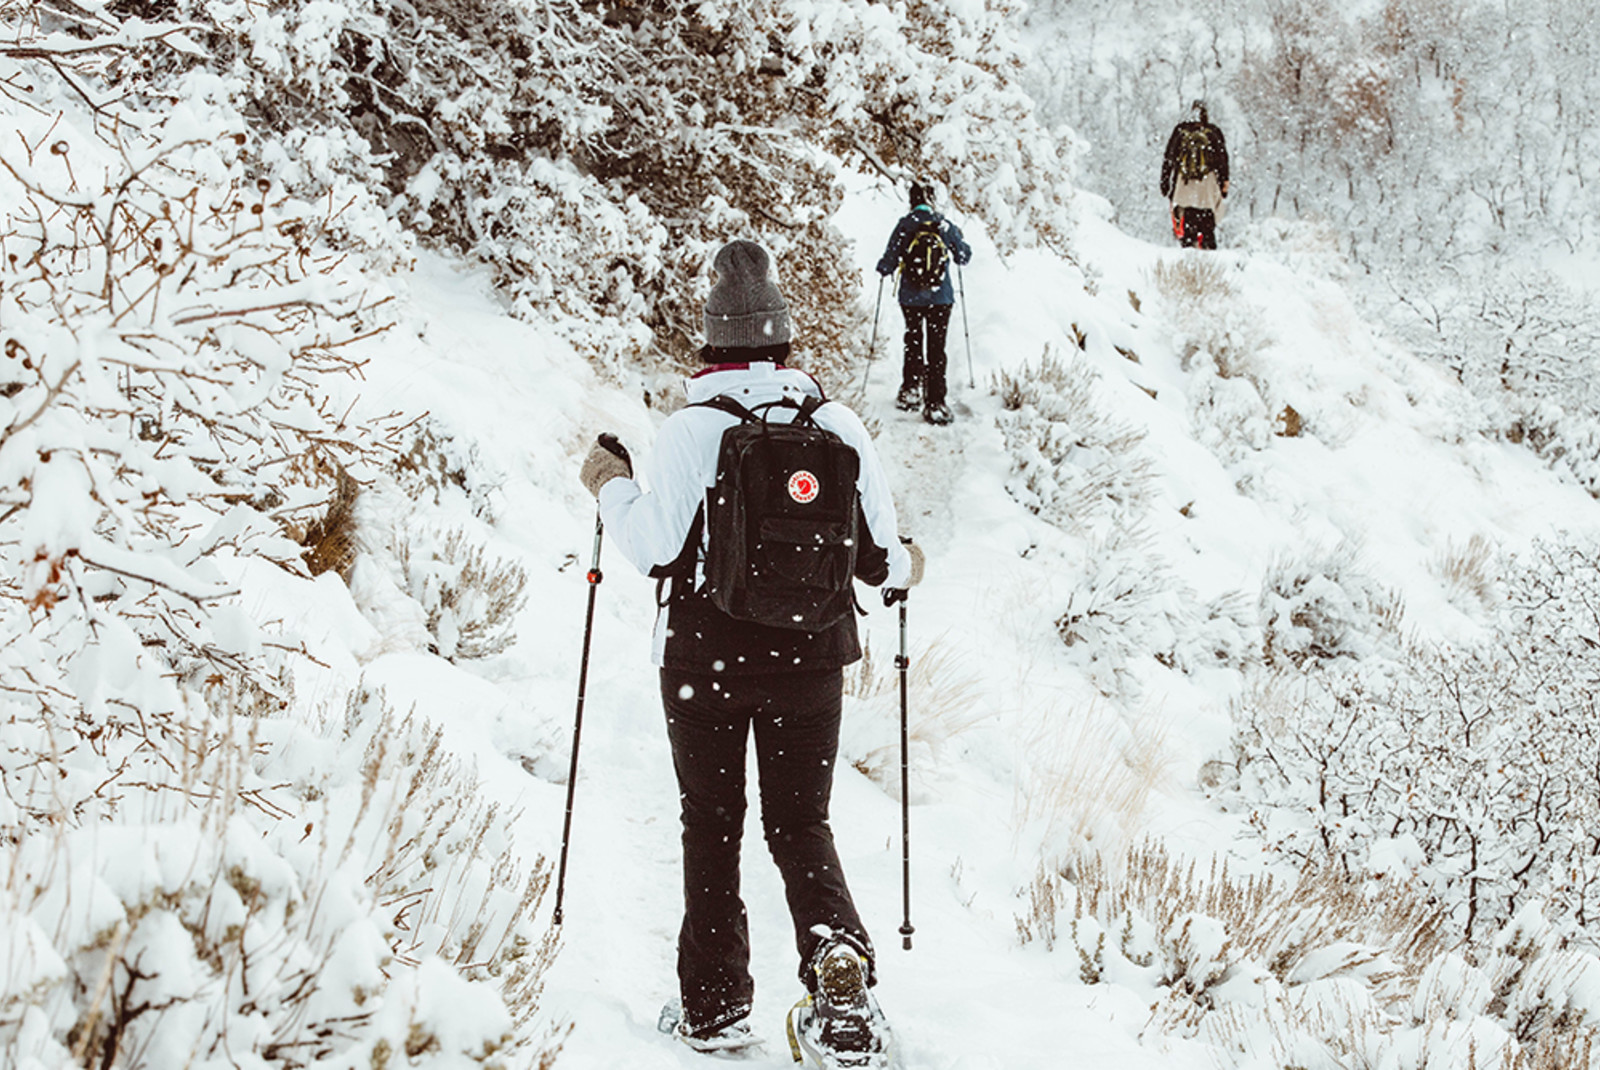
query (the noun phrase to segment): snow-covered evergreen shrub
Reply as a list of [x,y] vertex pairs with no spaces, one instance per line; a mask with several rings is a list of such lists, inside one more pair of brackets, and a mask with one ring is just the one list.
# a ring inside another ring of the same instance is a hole
[[1188,624],[1187,589],[1141,531],[1117,528],[1105,537],[1087,540],[1079,574],[1064,610],[1054,623],[1058,634],[1069,650],[1082,649],[1087,671],[1103,694],[1117,694],[1128,681],[1132,658],[1142,655],[1176,666],[1179,631]]
[[1098,687],[1109,695],[1126,683],[1131,658],[1143,655],[1183,669],[1254,660],[1259,645],[1254,623],[1227,597],[1203,607],[1145,535],[1150,514],[1157,507],[1151,463],[1142,433],[1111,416],[1100,394],[1100,376],[1080,350],[1064,357],[1048,346],[1036,366],[1027,365],[1017,374],[1002,372],[990,386],[1003,402],[997,421],[1013,461],[1006,488],[1020,503],[1057,526],[1083,536],[1083,553],[1067,565],[1080,576],[1055,625],[1065,645],[1077,649]]
[[1191,374],[1187,386],[1190,418],[1196,438],[1229,465],[1266,446],[1282,428],[1277,415],[1285,410],[1286,401],[1272,385],[1271,363],[1259,355],[1273,341],[1261,325],[1261,311],[1242,301],[1220,261],[1204,256],[1188,255],[1159,263],[1151,273],[1153,300],[1176,330],[1183,369]]
[[1470,940],[1504,923],[1527,904],[1542,902],[1593,942],[1600,928],[1600,778],[1595,697],[1600,691],[1600,633],[1593,607],[1600,602],[1600,557],[1592,546],[1548,545],[1506,569],[1505,596],[1493,634],[1471,649],[1410,650],[1402,659],[1331,665],[1297,679],[1292,700],[1240,703],[1236,741],[1244,797],[1270,844],[1298,856],[1332,860],[1355,873],[1410,870],[1450,909],[1453,926]]
[[1259,324],[1259,311],[1239,303],[1239,295],[1229,281],[1226,269],[1220,261],[1205,256],[1188,255],[1159,262],[1151,272],[1152,287],[1169,320],[1181,334],[1182,363],[1187,371],[1202,367],[1225,379],[1242,377],[1250,379],[1265,398],[1268,393],[1255,355],[1270,342]]

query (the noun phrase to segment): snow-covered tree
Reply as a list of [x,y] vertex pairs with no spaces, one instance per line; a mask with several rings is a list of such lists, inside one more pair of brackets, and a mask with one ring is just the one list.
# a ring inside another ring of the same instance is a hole
[[[830,220],[840,198],[839,167],[875,167],[897,182],[920,176],[943,184],[954,207],[981,216],[1003,249],[1040,241],[1067,252],[1071,236],[1070,147],[1041,129],[1017,80],[1021,62],[1010,4],[893,6],[784,0],[734,5],[698,1],[599,5],[570,0],[435,0],[417,5],[368,0],[275,6],[178,1],[162,12],[191,24],[210,54],[122,75],[122,85],[153,96],[206,95],[233,103],[271,146],[260,155],[264,175],[309,200],[341,192],[348,181],[383,191],[386,212],[413,235],[485,259],[523,310],[564,316],[591,348],[614,357],[654,350],[681,358],[697,343],[710,253],[729,237],[754,236],[771,247],[797,317],[799,346],[824,371],[845,361],[857,323],[854,259]],[[348,239],[404,255],[404,242],[365,215],[347,226]]]
[[1304,858],[1335,862],[1352,872],[1415,875],[1450,911],[1454,927],[1469,940],[1503,924],[1529,903],[1545,903],[1593,943],[1600,918],[1600,822],[1595,703],[1600,693],[1599,568],[1592,545],[1547,545],[1507,569],[1502,605],[1492,634],[1474,648],[1415,649],[1398,662],[1382,658],[1327,664],[1314,673],[1285,677],[1241,700],[1238,759],[1244,797],[1270,843]]

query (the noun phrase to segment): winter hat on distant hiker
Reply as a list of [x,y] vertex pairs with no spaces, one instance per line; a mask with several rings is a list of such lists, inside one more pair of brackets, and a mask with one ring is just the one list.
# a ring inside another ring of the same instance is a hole
[[718,348],[761,348],[791,341],[791,322],[785,301],[772,275],[770,256],[759,244],[748,240],[735,240],[723,246],[715,256],[713,266],[716,277],[705,306],[705,337],[707,345]]
[[910,206],[914,209],[919,206],[933,207],[934,201],[933,192],[930,186],[920,181],[912,181],[909,193]]

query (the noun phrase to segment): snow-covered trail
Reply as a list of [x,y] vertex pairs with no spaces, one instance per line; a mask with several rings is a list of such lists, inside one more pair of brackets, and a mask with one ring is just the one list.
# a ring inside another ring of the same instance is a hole
[[[1201,377],[1181,366],[1174,327],[1149,300],[1154,265],[1175,254],[1096,225],[1086,231],[1102,297],[1086,292],[1075,270],[1042,253],[1000,258],[979,232],[965,273],[966,331],[957,309],[948,350],[955,423],[938,429],[892,407],[900,354],[899,313],[885,294],[875,364],[863,406],[893,480],[902,529],[925,547],[929,572],[908,605],[912,675],[932,673],[913,689],[911,819],[914,949],[902,950],[896,615],[868,592],[862,629],[877,676],[868,693],[847,697],[832,825],[857,903],[879,949],[879,998],[898,1031],[907,1070],[1042,1070],[1064,1066],[1179,1069],[1208,1062],[1207,1049],[1142,1036],[1158,993],[1149,977],[1085,986],[1075,950],[1018,944],[1015,925],[1040,862],[1087,833],[1107,852],[1149,833],[1197,853],[1227,849],[1232,828],[1192,794],[1195,770],[1226,743],[1231,683],[1172,674],[1150,662],[1133,703],[1101,697],[1057,636],[1054,621],[1079,583],[1072,538],[1022,508],[1004,489],[1011,466],[990,384],[1001,369],[1017,375],[1049,346],[1072,353],[1082,331],[1108,406],[1143,430],[1159,471],[1153,536],[1181,580],[1203,594],[1258,590],[1266,563],[1285,548],[1379,532],[1372,567],[1407,590],[1430,627],[1446,619],[1425,559],[1447,540],[1483,529],[1512,540],[1594,515],[1586,495],[1557,483],[1523,450],[1449,439],[1449,413],[1422,372],[1373,343],[1336,289],[1233,252],[1216,258],[1287,344],[1270,350],[1275,387],[1314,422],[1320,437],[1262,440],[1232,460],[1196,440],[1192,408]],[[412,290],[421,336],[397,342],[390,370],[373,379],[376,402],[430,411],[473,441],[496,482],[493,539],[529,566],[530,602],[511,653],[468,672],[418,654],[381,656],[366,667],[371,682],[404,684],[478,766],[485,790],[517,814],[509,834],[522,854],[558,857],[595,506],[575,480],[578,462],[596,431],[615,430],[634,450],[649,448],[659,418],[630,386],[603,379],[565,344],[502,315],[483,280],[428,261]],[[655,585],[603,551],[566,891],[563,945],[542,1001],[552,1018],[574,1022],[561,1059],[564,1067],[706,1067],[706,1059],[658,1035],[655,1016],[676,987],[674,961],[681,902],[676,794],[649,647]],[[766,854],[753,795],[745,839],[744,881],[757,992],[753,1025],[768,1042],[767,1066],[789,1065],[781,1022],[800,989],[781,883]],[[871,297],[871,268],[899,206],[868,190],[848,199],[839,223],[858,238],[857,262]],[[1159,742],[1161,778],[1135,811],[1119,812],[1107,778],[1132,749]]]
[[[896,484],[903,525],[930,553],[929,575],[910,605],[911,654],[938,658],[950,676],[969,684],[966,732],[912,772],[913,950],[903,951],[899,795],[842,761],[835,788],[834,830],[855,896],[879,948],[881,1001],[897,1026],[908,1068],[1055,1067],[1069,1045],[1074,1058],[1138,1064],[1153,1057],[1135,1039],[1144,1011],[1077,983],[1075,960],[1015,945],[1016,890],[1031,878],[1035,861],[1007,826],[1017,805],[1011,781],[1017,745],[1006,735],[1027,704],[1019,692],[1060,695],[1059,710],[1073,705],[1070,678],[1042,667],[1050,631],[1032,597],[1055,580],[1034,575],[1022,553],[1040,532],[1000,486],[1004,463],[984,383],[1020,349],[994,343],[1007,310],[999,299],[982,312],[978,294],[1007,289],[1006,269],[991,259],[966,270],[978,391],[969,390],[964,338],[952,331],[952,398],[961,413],[953,426],[937,429],[891,407],[899,345],[897,312],[889,308],[867,415],[879,423],[879,447]],[[564,345],[500,315],[482,280],[432,264],[412,287],[421,337],[396,346],[392,370],[375,378],[369,401],[422,408],[474,436],[482,464],[497,477],[495,539],[529,565],[531,598],[517,648],[483,672],[425,665],[421,655],[385,655],[367,666],[368,679],[437,697],[420,711],[445,723],[456,749],[474,757],[486,790],[518,812],[512,832],[521,852],[555,861],[559,845],[593,525],[593,503],[576,483],[577,457],[596,430],[613,429],[635,448],[648,448],[656,417],[635,398],[599,381]],[[603,549],[565,901],[564,945],[543,1000],[550,1015],[577,1023],[564,1048],[563,1066],[702,1067],[705,1059],[658,1036],[654,1023],[661,1003],[675,991],[675,941],[681,906],[676,795],[648,644],[655,586]],[[800,991],[782,885],[766,854],[752,797],[744,871],[757,992],[754,1025],[767,1038],[772,1065],[788,1065],[782,1018]],[[890,662],[899,642],[896,615],[871,599],[863,628],[884,689],[847,707],[845,757],[861,757],[896,740],[898,710]],[[417,679],[427,671],[446,678],[444,686]]]

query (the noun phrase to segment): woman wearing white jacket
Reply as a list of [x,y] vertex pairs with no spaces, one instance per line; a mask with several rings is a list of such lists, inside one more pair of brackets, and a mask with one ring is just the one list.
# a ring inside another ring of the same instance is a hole
[[[872,944],[852,901],[827,822],[842,703],[842,668],[861,657],[854,613],[814,633],[735,619],[714,605],[704,585],[705,536],[686,546],[717,475],[721,438],[740,418],[720,409],[695,404],[721,395],[751,409],[769,402],[822,399],[822,389],[808,374],[785,366],[791,334],[789,316],[764,249],[751,241],[724,245],[714,260],[716,279],[706,305],[705,368],[686,383],[689,405],[667,419],[635,478],[627,459],[596,445],[580,476],[599,501],[604,528],[622,555],[644,574],[670,576],[653,646],[682,803],[685,909],[677,950],[682,1011],[676,1034],[698,1050],[724,1050],[752,1043],[747,1022],[753,998],[746,914],[739,892],[740,841],[745,814],[745,741],[754,732],[765,838],[784,880],[799,956],[801,981],[815,994],[820,974],[836,977],[840,963],[855,969],[863,1008],[873,981]],[[814,408],[814,423],[837,436],[858,454],[859,533],[855,577],[895,597],[920,580],[921,551],[901,543],[887,477],[868,433],[855,413],[835,401]],[[859,1022],[842,1024],[835,1040],[845,1046],[872,1041],[844,1035]],[[775,406],[771,420],[790,420],[796,409]]]

